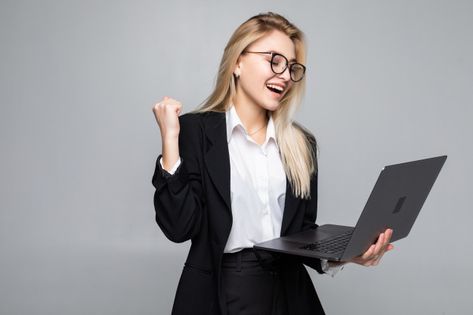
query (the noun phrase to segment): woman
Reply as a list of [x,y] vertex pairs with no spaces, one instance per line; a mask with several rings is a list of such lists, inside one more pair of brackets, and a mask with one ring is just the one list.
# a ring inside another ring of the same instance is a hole
[[[179,283],[173,307],[173,314],[324,314],[323,309],[303,263],[323,273],[337,267],[335,263],[317,260],[252,251],[254,244],[314,227],[316,218],[317,182],[316,145],[313,135],[292,121],[292,117],[304,91],[305,57],[305,46],[302,32],[279,14],[269,13],[254,16],[238,27],[226,46],[220,66],[215,90],[198,111],[178,117],[183,107],[176,100],[166,97],[153,108],[162,136],[162,154],[158,159],[152,182],[156,189],[154,200],[157,223],[170,240],[176,242],[193,241]],[[384,253],[393,248],[389,241],[393,231],[387,230],[369,250],[351,262],[368,266],[378,264]]]

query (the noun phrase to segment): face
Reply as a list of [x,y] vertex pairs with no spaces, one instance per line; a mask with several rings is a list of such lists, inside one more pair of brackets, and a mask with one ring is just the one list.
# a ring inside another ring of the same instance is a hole
[[[249,105],[258,106],[266,110],[273,111],[277,109],[283,96],[287,93],[294,83],[290,78],[289,67],[282,74],[275,74],[271,68],[271,54],[249,53],[243,53],[240,57],[236,66],[234,72],[239,77],[234,102],[240,105]],[[250,45],[246,50],[248,52],[272,52],[280,54],[286,57],[290,64],[295,62],[295,45],[289,37],[280,31],[274,31]]]

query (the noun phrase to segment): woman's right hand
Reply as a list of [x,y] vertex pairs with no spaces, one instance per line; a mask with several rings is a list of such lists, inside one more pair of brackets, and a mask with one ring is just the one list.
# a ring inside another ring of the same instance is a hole
[[153,110],[155,117],[160,129],[162,140],[177,139],[179,134],[180,128],[179,121],[178,117],[181,112],[182,107],[181,103],[174,99],[165,96],[164,99],[154,105]]
[[162,142],[162,164],[164,169],[169,172],[179,159],[179,154],[178,139],[180,130],[179,115],[181,113],[182,107],[181,103],[169,97],[164,97],[164,99],[154,105],[153,110],[155,117],[160,129]]

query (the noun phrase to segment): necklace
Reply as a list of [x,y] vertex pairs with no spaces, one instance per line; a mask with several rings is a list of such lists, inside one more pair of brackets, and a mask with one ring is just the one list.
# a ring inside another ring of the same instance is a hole
[[266,124],[256,130],[250,133],[246,132],[248,136],[251,136],[255,134],[261,130],[268,125]]

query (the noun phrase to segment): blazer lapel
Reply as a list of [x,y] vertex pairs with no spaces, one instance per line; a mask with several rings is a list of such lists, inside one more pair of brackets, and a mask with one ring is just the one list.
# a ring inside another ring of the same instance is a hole
[[230,192],[230,166],[229,155],[226,132],[226,124],[225,113],[209,112],[204,117],[204,131],[209,144],[204,158],[209,175],[217,190],[223,199],[229,211],[231,209]]
[[[207,147],[207,151],[204,158],[207,170],[212,181],[223,200],[229,211],[231,211],[230,186],[230,164],[227,137],[225,113],[213,112],[209,112],[204,117],[204,132],[209,143]],[[295,197],[292,191],[292,188],[288,180],[286,180],[286,194],[284,210],[281,228],[281,236],[286,235],[289,226],[296,213],[301,201],[300,199]]]

